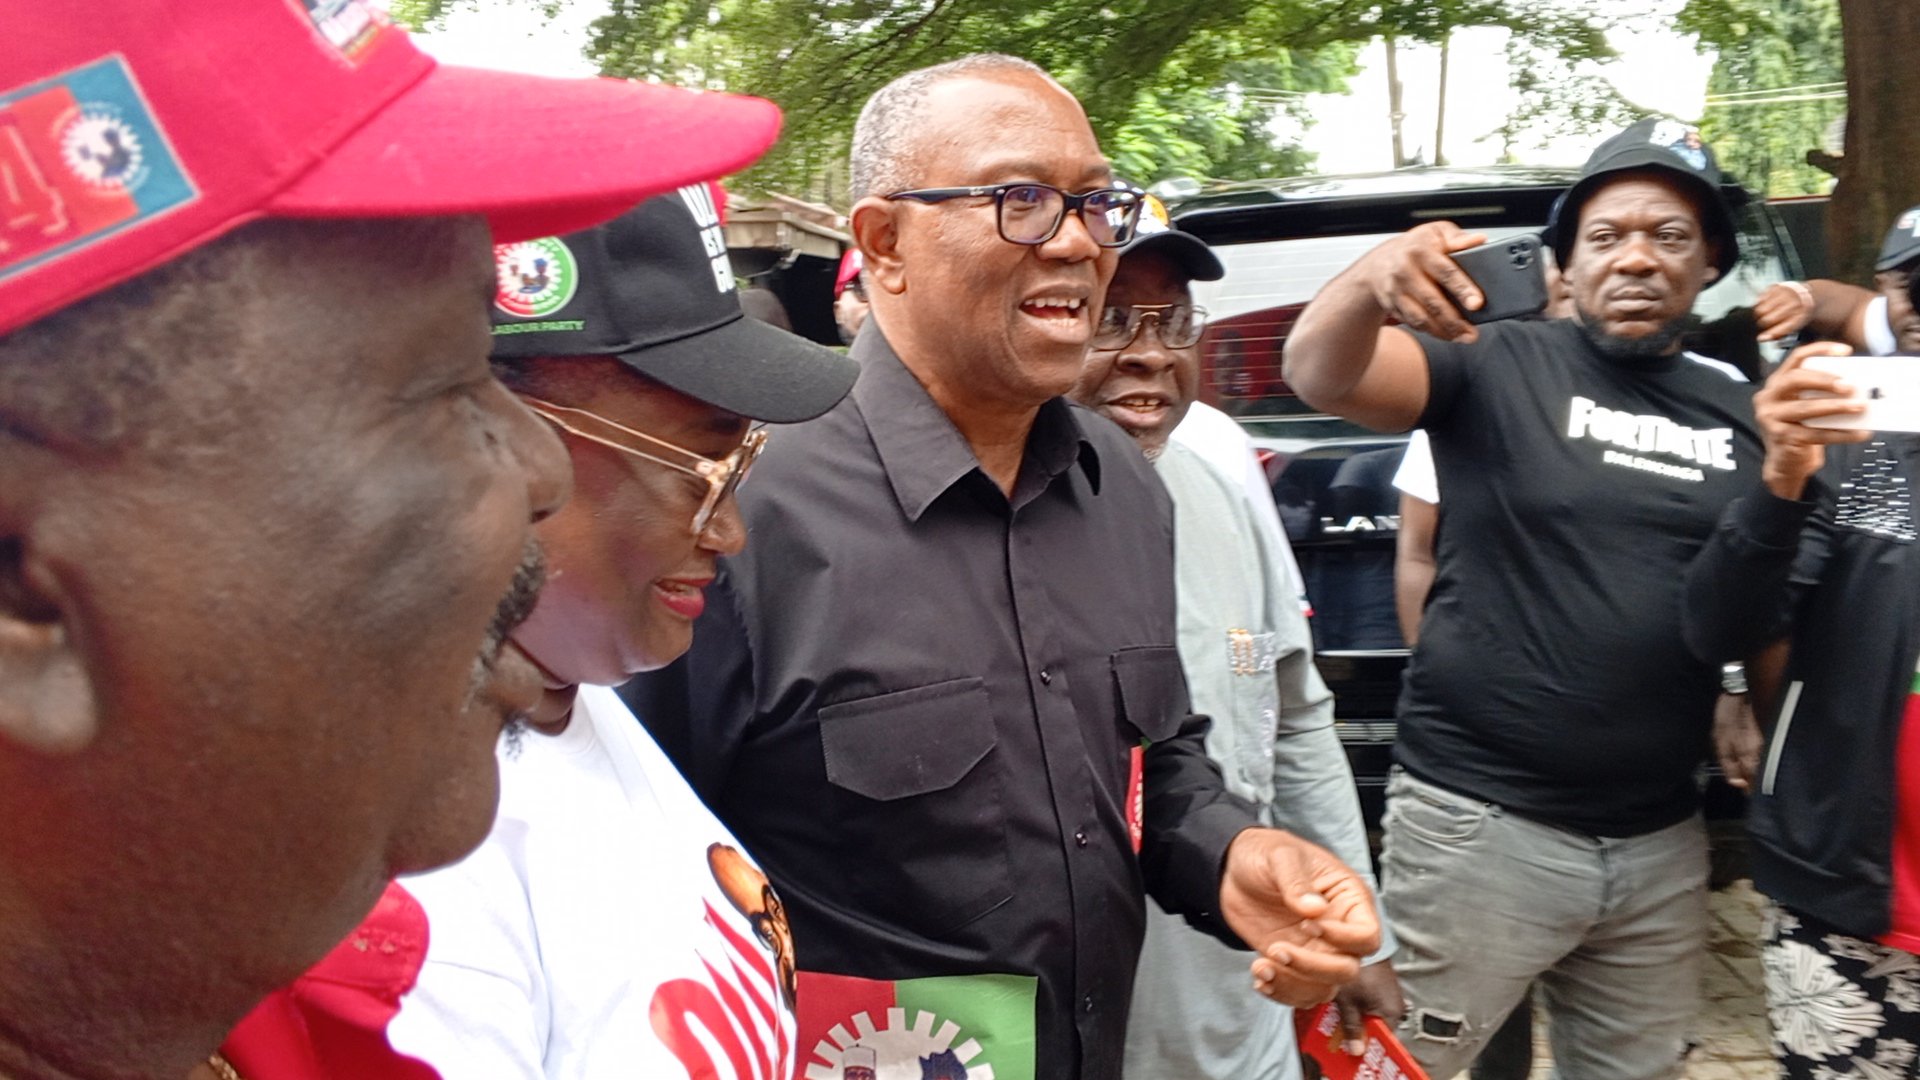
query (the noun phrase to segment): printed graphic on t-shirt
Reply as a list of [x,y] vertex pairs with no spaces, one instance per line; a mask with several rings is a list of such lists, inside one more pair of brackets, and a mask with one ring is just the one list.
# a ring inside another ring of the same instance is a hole
[[1839,527],[1857,530],[1905,542],[1914,541],[1916,536],[1907,479],[1901,474],[1899,456],[1890,450],[1885,441],[1875,440],[1863,447],[1859,459],[1839,487],[1834,523]]
[[986,975],[923,978],[888,982],[809,972],[799,973],[801,1054],[808,1054],[803,1080],[1035,1080],[1034,1012],[1037,980],[1030,976]]
[[711,932],[695,944],[708,979],[671,979],[656,988],[649,1012],[655,1033],[686,1070],[690,1080],[787,1080],[793,1065],[786,1057],[796,986],[792,941],[784,908],[765,875],[733,847],[717,843],[708,846],[708,861],[715,880],[737,912],[746,917],[759,941],[748,940],[711,902],[704,902],[704,927]]
[[1680,461],[1730,472],[1737,468],[1732,453],[1732,428],[1724,427],[1697,430],[1660,415],[1633,414],[1600,406],[1593,399],[1575,395],[1570,399],[1567,438],[1591,440],[1636,453],[1626,453],[1610,449],[1603,454],[1603,462],[1681,480],[1704,483],[1707,475],[1699,468],[1675,463]]

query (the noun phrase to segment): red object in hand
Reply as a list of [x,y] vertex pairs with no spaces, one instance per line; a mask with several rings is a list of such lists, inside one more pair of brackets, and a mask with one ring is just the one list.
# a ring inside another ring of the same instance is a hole
[[1310,1010],[1297,1010],[1295,1014],[1296,1036],[1303,1055],[1313,1066],[1307,1070],[1307,1080],[1315,1080],[1315,1072],[1325,1080],[1428,1080],[1427,1075],[1399,1040],[1387,1022],[1376,1016],[1365,1016],[1366,1047],[1360,1056],[1349,1055],[1343,1048],[1344,1037],[1337,1004],[1329,1002]]

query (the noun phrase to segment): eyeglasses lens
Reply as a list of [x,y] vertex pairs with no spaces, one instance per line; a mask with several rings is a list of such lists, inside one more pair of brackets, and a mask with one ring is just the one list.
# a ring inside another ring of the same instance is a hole
[[1064,213],[1064,201],[1060,192],[1049,187],[1035,185],[1009,188],[1000,201],[1000,226],[1003,236],[1010,242],[1022,244],[1039,244],[1048,239],[1061,221]]
[[1110,306],[1104,309],[1091,341],[1092,347],[1107,349],[1124,348],[1142,332],[1142,323],[1151,319],[1162,344],[1169,348],[1187,348],[1197,343],[1205,329],[1205,314],[1202,309],[1185,304],[1163,308],[1155,307]]

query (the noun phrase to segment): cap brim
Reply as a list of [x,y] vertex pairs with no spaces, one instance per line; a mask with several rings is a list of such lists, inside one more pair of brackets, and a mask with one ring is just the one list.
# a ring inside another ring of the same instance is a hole
[[1193,280],[1216,281],[1224,278],[1225,270],[1218,257],[1206,243],[1194,235],[1176,230],[1171,230],[1137,236],[1120,249],[1123,257],[1144,251],[1152,251],[1171,259]]
[[619,358],[631,367],[682,393],[748,418],[774,423],[791,423],[811,419],[828,411],[849,392],[858,374],[858,365],[849,357],[762,322],[744,316],[704,332],[623,355]]
[[1920,239],[1916,239],[1903,247],[1884,249],[1874,269],[1880,272],[1896,270],[1916,261],[1920,261]]
[[573,232],[606,221],[654,195],[732,173],[755,161],[778,137],[781,116],[776,105],[762,99],[613,79],[557,79],[440,65],[357,130],[266,207],[269,214],[298,217],[370,217],[484,214],[500,243]]

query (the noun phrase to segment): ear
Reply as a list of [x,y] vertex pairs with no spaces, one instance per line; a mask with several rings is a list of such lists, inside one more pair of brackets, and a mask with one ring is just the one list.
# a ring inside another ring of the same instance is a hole
[[1715,266],[1710,265],[1706,268],[1704,279],[1707,285],[1711,285],[1720,279],[1721,275],[1719,269]]
[[896,295],[906,291],[905,262],[901,254],[897,215],[901,209],[900,202],[869,196],[857,202],[850,213],[849,228],[865,259],[865,272],[869,285]]
[[[90,678],[71,634],[70,611],[53,599],[57,589],[51,573],[35,559],[31,547],[17,534],[0,533],[0,753],[10,745],[38,754],[68,754],[90,744],[99,726],[98,709]],[[11,508],[0,504],[0,525]]]

